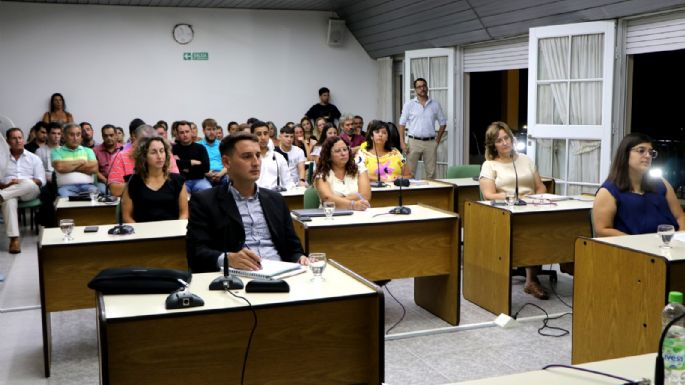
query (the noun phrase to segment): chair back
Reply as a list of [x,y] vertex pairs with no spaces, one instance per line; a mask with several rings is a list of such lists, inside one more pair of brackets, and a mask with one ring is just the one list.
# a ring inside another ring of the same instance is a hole
[[319,208],[320,204],[320,199],[317,191],[312,185],[305,190],[303,197],[303,208],[308,209],[315,208]]
[[479,176],[480,172],[481,165],[477,164],[469,164],[463,165],[450,166],[447,171],[447,179],[460,178],[468,178],[475,177]]

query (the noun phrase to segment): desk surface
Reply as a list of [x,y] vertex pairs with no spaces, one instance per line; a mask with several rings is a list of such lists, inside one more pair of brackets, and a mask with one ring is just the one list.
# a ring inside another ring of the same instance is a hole
[[131,224],[135,231],[132,235],[112,235],[108,234],[108,230],[116,224],[100,225],[98,231],[94,233],[84,233],[85,226],[76,226],[72,232],[72,236],[73,240],[67,243],[63,241],[63,234],[59,228],[44,228],[39,243],[42,247],[49,246],[64,246],[69,245],[98,243],[148,239],[156,239],[185,236],[186,232],[187,220],[171,220],[167,221],[162,221],[143,223],[137,223]]
[[[402,190],[421,190],[441,188],[452,187],[448,184],[447,184],[441,180],[437,181],[431,180],[422,180],[420,184],[412,184],[408,187],[402,187]],[[307,187],[302,187],[298,186],[282,192],[281,193],[284,197],[299,196],[303,195]],[[400,188],[391,183],[386,183],[385,187],[371,187],[372,195],[373,200],[373,192],[394,191],[399,191]],[[476,186],[478,183],[476,181]]]
[[[541,370],[505,376],[484,379],[459,383],[458,385],[582,385],[613,385],[622,384],[626,382],[590,373],[564,368],[551,368],[546,370]],[[578,365],[580,367],[608,373],[634,380],[645,378],[653,380],[656,353],[645,354]]]
[[[671,243],[671,249],[664,249],[660,248],[661,240],[659,236],[655,233],[632,235],[594,238],[595,241],[609,244],[656,256],[662,257],[670,261],[680,261],[685,260],[685,242],[675,239]],[[675,237],[681,237],[685,236],[685,232],[678,232]]]
[[119,201],[119,197],[115,202],[109,203],[97,202],[94,204],[89,201],[71,201],[66,197],[58,197],[55,202],[55,209],[76,208],[86,208],[103,207],[107,207],[116,206]]
[[[320,217],[311,218],[312,220],[308,222],[303,222],[305,228],[313,228],[369,224],[395,223],[417,221],[424,221],[438,219],[454,218],[458,215],[454,213],[422,205],[405,205],[413,211],[408,215],[396,215],[387,213],[394,207],[373,207],[363,211],[356,211],[351,215],[335,216],[331,219]],[[296,220],[298,219],[293,215]]]
[[[554,202],[554,204],[543,204],[539,205],[533,204],[534,200],[529,198],[522,199],[527,202],[527,205],[509,207],[505,205],[501,206],[494,206],[495,208],[509,211],[514,214],[523,214],[541,212],[568,211],[571,210],[587,210],[591,209],[593,205],[593,201],[586,198],[566,200]],[[478,203],[485,205],[491,205],[491,201],[478,201]]]
[[474,180],[471,178],[447,178],[443,179],[435,179],[440,182],[452,184],[458,186],[479,186],[479,182],[478,180]]
[[[108,295],[102,297],[107,319],[132,318],[143,316],[161,316],[183,312],[197,312],[233,308],[246,308],[245,302],[222,291],[210,291],[208,288],[211,281],[222,275],[218,273],[210,273],[194,274],[190,287],[191,292],[200,296],[205,302],[204,306],[195,308],[172,310],[165,310],[165,304],[166,294],[158,295]],[[290,293],[246,293],[242,290],[234,290],[233,292],[249,299],[254,306],[322,300],[322,299],[374,294],[376,291],[329,263],[323,273],[324,282],[311,282],[312,274],[308,271],[285,279],[290,286]],[[241,278],[245,285],[251,280],[247,278]]]

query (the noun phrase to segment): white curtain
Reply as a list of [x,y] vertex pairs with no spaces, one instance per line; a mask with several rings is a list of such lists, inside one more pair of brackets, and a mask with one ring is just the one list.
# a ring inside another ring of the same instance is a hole
[[[392,109],[393,97],[392,88],[393,84],[392,80],[393,66],[393,60],[389,57],[377,59],[378,74],[377,87],[378,91],[377,108],[378,115],[373,119],[380,119],[384,121],[392,121],[393,119]],[[372,119],[366,119],[370,121]]]
[[539,52],[538,81],[543,83],[538,85],[538,122],[542,124],[568,124],[568,89],[567,82],[569,78],[568,64],[569,46],[569,37],[556,37],[556,38],[539,39]]
[[581,35],[572,37],[571,74],[570,107],[570,124],[587,125],[601,125],[602,97],[602,82],[603,70],[602,65],[603,35],[599,34],[592,35]]

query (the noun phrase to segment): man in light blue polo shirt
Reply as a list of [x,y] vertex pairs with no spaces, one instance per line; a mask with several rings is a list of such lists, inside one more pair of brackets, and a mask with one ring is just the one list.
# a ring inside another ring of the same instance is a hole
[[213,187],[227,182],[227,171],[222,162],[221,155],[219,150],[220,140],[217,140],[217,122],[213,119],[205,119],[202,124],[204,135],[204,139],[199,142],[206,148],[209,158],[210,163],[209,170],[205,175]]
[[[425,179],[434,179],[437,157],[437,146],[440,142],[445,131],[447,120],[439,103],[428,97],[428,89],[426,80],[418,77],[414,82],[416,97],[404,104],[399,123],[400,143],[403,151],[407,153],[407,160],[412,172],[416,175],[416,169],[419,159],[423,157],[425,169]],[[436,137],[435,130],[435,121],[439,123],[439,130]],[[405,126],[408,130],[408,139],[405,144]]]

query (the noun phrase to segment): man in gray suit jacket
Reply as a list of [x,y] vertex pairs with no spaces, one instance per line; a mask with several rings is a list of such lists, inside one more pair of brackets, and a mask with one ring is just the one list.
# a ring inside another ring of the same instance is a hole
[[190,212],[187,230],[187,256],[189,267],[193,273],[218,271],[227,252],[230,267],[247,270],[259,270],[263,259],[281,260],[306,264],[307,260],[299,240],[294,231],[289,210],[282,196],[278,193],[259,187],[255,183],[259,177],[261,168],[261,154],[257,138],[253,134],[242,133],[225,137],[220,144],[222,161],[230,176],[231,183],[193,193],[190,202]]

